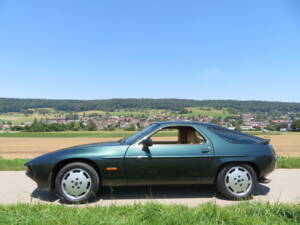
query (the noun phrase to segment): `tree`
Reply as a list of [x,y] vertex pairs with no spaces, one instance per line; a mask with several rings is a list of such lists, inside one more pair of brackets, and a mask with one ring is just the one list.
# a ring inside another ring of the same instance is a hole
[[132,123],[130,125],[126,130],[131,131],[135,131],[136,130],[136,126]]
[[275,131],[276,129],[275,125],[271,124],[267,125],[266,129],[271,131]]
[[262,130],[261,127],[257,127],[259,126],[255,127],[255,131],[261,131]]
[[90,120],[87,122],[86,129],[89,131],[96,131],[97,129],[97,127],[95,123],[93,122],[95,121]]
[[75,122],[73,128],[74,131],[76,131],[80,130],[81,126],[79,122]]
[[113,125],[109,124],[106,130],[110,131],[114,131],[116,129]]
[[191,111],[186,110],[188,109],[182,108],[184,109],[180,109],[178,113],[181,114],[186,114],[190,112]]
[[293,121],[293,122],[291,126],[292,129],[294,130],[298,130],[299,132],[300,128],[300,120],[297,120]]

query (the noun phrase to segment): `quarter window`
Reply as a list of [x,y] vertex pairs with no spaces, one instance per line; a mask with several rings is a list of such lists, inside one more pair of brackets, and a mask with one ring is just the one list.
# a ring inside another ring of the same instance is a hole
[[222,138],[227,141],[231,143],[240,144],[253,144],[261,142],[262,139],[257,137],[239,132],[235,131],[233,131],[223,128],[208,127],[209,129]]

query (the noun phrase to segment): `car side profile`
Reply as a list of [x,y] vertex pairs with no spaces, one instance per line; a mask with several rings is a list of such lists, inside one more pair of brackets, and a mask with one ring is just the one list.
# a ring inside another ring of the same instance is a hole
[[82,203],[94,200],[102,186],[153,185],[178,184],[215,184],[220,193],[228,199],[236,200],[248,198],[254,193],[258,182],[265,182],[270,181],[265,177],[273,171],[276,165],[276,155],[268,140],[231,130],[211,124],[195,122],[160,122],[151,125],[129,138],[110,143],[98,143],[72,147],[43,155],[24,164],[27,168],[26,174],[36,182],[39,188],[49,190],[55,190],[62,200],[67,203]]

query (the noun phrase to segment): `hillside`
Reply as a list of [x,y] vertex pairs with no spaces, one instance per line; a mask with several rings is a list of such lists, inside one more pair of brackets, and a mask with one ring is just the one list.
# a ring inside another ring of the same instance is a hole
[[0,113],[11,112],[23,112],[29,109],[36,108],[52,108],[61,111],[72,111],[76,112],[93,110],[112,111],[120,109],[156,109],[179,110],[190,107],[209,107],[220,110],[224,108],[240,112],[270,112],[275,110],[282,113],[293,112],[300,112],[300,103],[273,102],[265,101],[249,101],[227,100],[201,100],[179,99],[118,99],[96,100],[62,100],[40,99],[30,99],[8,98],[0,98]]

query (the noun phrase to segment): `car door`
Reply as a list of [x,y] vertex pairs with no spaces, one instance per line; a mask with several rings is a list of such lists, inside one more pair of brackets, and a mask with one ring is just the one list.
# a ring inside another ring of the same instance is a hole
[[140,141],[130,146],[127,151],[124,159],[127,182],[128,185],[165,184],[178,184],[201,183],[206,183],[210,179],[209,172],[212,166],[212,162],[214,153],[213,146],[210,140],[206,137],[206,143],[200,144],[155,144],[144,150],[143,146]]

